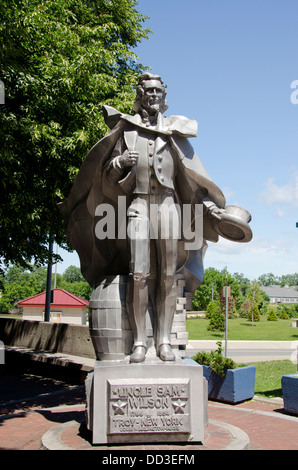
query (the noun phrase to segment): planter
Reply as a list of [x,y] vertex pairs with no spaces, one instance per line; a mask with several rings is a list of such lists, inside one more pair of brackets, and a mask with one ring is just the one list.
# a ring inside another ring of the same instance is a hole
[[282,386],[282,392],[284,404],[284,408],[286,412],[293,414],[298,415],[298,373],[296,374],[286,375],[282,376],[281,382]]
[[222,377],[217,374],[208,366],[203,365],[203,372],[204,376],[208,382],[208,399],[215,400],[233,404],[241,402],[253,398],[254,394],[255,378],[255,366],[247,366],[234,369],[228,369],[224,377]]

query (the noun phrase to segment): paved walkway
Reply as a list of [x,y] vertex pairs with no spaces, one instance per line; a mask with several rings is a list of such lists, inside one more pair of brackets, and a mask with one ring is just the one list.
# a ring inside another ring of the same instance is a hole
[[39,389],[36,396],[29,396],[30,390],[23,389],[23,395],[27,394],[26,398],[16,396],[5,402],[0,403],[0,450],[42,450],[42,441],[49,450],[61,449],[78,450],[90,450],[113,451],[116,447],[118,451],[146,451],[152,453],[156,451],[195,452],[202,450],[242,449],[259,450],[298,450],[298,417],[291,416],[284,413],[282,399],[260,401],[257,397],[247,402],[236,405],[229,405],[209,401],[208,409],[209,415],[209,422],[206,432],[206,437],[203,444],[169,445],[157,445],[101,446],[92,446],[90,439],[90,434],[85,427],[84,402],[85,398],[83,386],[64,387],[60,382],[47,384],[46,392],[41,394]]
[[[41,450],[45,448],[52,450],[60,449],[77,450],[100,450],[104,456],[104,451],[118,450],[136,452],[140,450],[150,452],[164,451],[195,452],[202,450],[220,450],[224,449],[239,450],[247,449],[254,450],[298,450],[298,416],[291,416],[285,413],[282,399],[266,400],[261,400],[257,397],[247,402],[236,405],[230,405],[209,401],[208,407],[209,423],[206,429],[204,444],[169,445],[161,444],[118,446],[92,446],[90,434],[85,426],[85,397],[84,386],[72,385],[61,380],[34,376],[27,373],[22,373],[17,376],[0,374],[0,450]],[[88,370],[92,368],[93,360],[91,365],[85,358],[65,357],[53,358],[55,364],[58,360],[65,366],[69,366],[73,363]],[[192,344],[193,349],[198,345]],[[267,342],[264,347],[268,347]]]

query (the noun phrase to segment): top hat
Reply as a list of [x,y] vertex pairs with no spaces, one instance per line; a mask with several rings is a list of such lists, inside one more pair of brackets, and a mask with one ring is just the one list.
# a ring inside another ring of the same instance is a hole
[[221,220],[214,219],[213,226],[217,233],[221,236],[232,241],[246,243],[244,242],[249,242],[252,238],[252,232],[248,224],[251,220],[251,214],[243,208],[233,205],[229,205],[231,206],[226,206],[224,211],[221,215]]

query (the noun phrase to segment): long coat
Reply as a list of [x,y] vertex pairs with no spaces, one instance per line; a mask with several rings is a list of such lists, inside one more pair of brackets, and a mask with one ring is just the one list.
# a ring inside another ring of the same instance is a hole
[[[100,204],[108,203],[117,211],[118,196],[127,196],[134,184],[135,172],[134,167],[130,170],[124,179],[116,185],[110,185],[105,177],[105,169],[117,142],[125,134],[126,141],[133,141],[138,130],[146,131],[146,127],[142,122],[140,115],[124,115],[109,107],[104,108],[106,122],[112,130],[91,149],[82,165],[67,199],[58,205],[65,219],[68,242],[77,251],[80,258],[82,274],[90,285],[95,286],[104,275],[111,275],[128,274],[129,253],[126,239],[120,238],[99,240],[95,234],[95,229],[98,219],[96,215],[96,209]],[[165,117],[160,114],[158,125],[154,131],[162,146],[166,140],[170,145],[173,154],[178,166],[176,176],[176,188],[177,198],[180,204],[190,204],[199,203],[205,198],[210,199],[220,208],[225,208],[225,198],[221,191],[212,181],[187,138],[197,136],[196,122],[181,116],[175,116]],[[176,269],[183,271],[187,289],[194,292],[204,277],[203,259],[207,246],[206,239],[214,242],[218,241],[218,234],[213,227],[212,218],[205,216],[204,220],[203,235],[204,241],[198,250],[185,252],[184,243],[180,243],[179,256]]]

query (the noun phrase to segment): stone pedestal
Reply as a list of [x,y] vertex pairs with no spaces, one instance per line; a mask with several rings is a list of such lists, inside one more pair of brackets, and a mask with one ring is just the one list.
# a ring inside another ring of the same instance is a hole
[[86,391],[87,405],[86,412],[88,429],[92,431],[94,444],[156,442],[203,442],[208,421],[208,384],[203,375],[203,368],[189,358],[182,359],[178,357],[176,363],[165,363],[155,358],[151,362],[149,357],[143,364],[136,364],[96,361],[94,371],[90,372],[86,380]]

